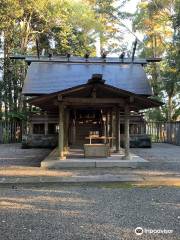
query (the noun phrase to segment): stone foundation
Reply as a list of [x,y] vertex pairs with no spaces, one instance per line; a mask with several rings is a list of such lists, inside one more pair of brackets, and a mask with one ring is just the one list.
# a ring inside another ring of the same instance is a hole
[[107,157],[109,156],[110,148],[109,150],[109,145],[107,144],[84,144],[84,154],[85,158],[92,157]]
[[38,135],[40,134],[34,135],[36,134],[32,135],[30,134],[28,135],[24,135],[22,138],[22,148],[55,148],[58,144],[58,136],[56,135]]

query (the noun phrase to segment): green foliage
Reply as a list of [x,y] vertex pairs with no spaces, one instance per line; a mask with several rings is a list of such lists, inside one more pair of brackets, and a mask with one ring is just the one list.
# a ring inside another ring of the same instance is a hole
[[[73,55],[83,56],[88,51],[93,57],[95,54],[95,41],[97,36],[100,36],[101,45],[101,49],[106,49],[111,53],[127,48],[113,41],[109,45],[109,40],[122,39],[119,35],[119,26],[124,26],[120,20],[125,18],[134,19],[134,30],[139,31],[144,34],[143,44],[139,45],[140,56],[145,57],[158,57],[163,56],[164,60],[160,63],[153,63],[146,68],[156,98],[165,102],[164,106],[158,110],[148,111],[147,116],[154,120],[177,119],[179,115],[179,92],[180,88],[179,84],[180,54],[180,0],[158,0],[140,1],[135,17],[130,14],[121,12],[121,8],[127,0],[118,1],[114,0],[11,0],[0,0],[0,33],[3,33],[4,39],[4,64],[3,62],[4,74],[3,81],[0,81],[0,118],[25,119],[28,114],[32,109],[26,105],[25,100],[21,94],[22,86],[25,78],[27,66],[21,61],[14,61],[10,60],[10,54],[36,54],[36,40],[39,40],[39,49],[41,53],[44,48],[46,55],[50,50],[55,54],[63,55],[70,53]],[[52,48],[52,40],[55,46]]]
[[146,113],[149,119],[156,120],[167,120],[169,121],[178,119],[179,107],[180,97],[179,99],[180,84],[179,80],[180,64],[180,29],[180,17],[180,0],[173,1],[167,0],[159,1],[161,0],[151,0],[149,1],[143,1],[139,4],[135,19],[134,20],[134,29],[140,31],[145,35],[144,40],[142,45],[140,45],[139,50],[143,49],[142,50],[140,55],[144,57],[163,57],[162,63],[153,63],[146,68],[147,73],[155,96],[159,98],[160,100],[165,102],[165,105],[161,108],[149,111]]
[[4,61],[4,75],[3,80],[1,83],[1,102],[3,106],[0,107],[4,107],[4,111],[1,110],[1,118],[4,117],[7,119],[9,118],[14,119],[22,119],[26,116],[21,112],[25,112],[25,103],[22,98],[21,92],[26,72],[27,65],[23,62],[25,61],[15,61],[8,59],[10,58],[5,58]]
[[[40,53],[44,48],[46,55],[50,50],[55,54],[65,55],[65,54],[69,53],[82,56],[88,51],[92,56],[95,55],[95,45],[94,45],[97,34],[101,36],[101,42],[104,43],[111,37],[117,28],[113,27],[114,21],[113,15],[116,10],[113,6],[114,1],[106,0],[75,0],[77,1],[69,0],[0,0],[0,34],[3,33],[4,39],[4,61],[3,65],[4,75],[3,80],[0,84],[1,89],[0,96],[0,118],[13,119],[25,119],[28,112],[33,110],[30,107],[26,106],[25,100],[21,94],[21,91],[26,73],[27,66],[21,61],[16,61],[10,60],[10,54],[36,54],[36,43],[38,39]],[[55,48],[51,49],[51,44],[52,40],[55,44]]]

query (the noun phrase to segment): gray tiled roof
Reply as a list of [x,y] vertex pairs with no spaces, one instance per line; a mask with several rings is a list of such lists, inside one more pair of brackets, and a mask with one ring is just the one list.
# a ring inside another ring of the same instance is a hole
[[103,74],[103,79],[105,80],[105,84],[124,90],[137,94],[152,95],[152,91],[143,68],[140,64],[118,64],[96,63],[69,63],[47,62],[32,62],[29,67],[23,89],[23,94],[30,95],[48,94],[51,93],[65,90],[79,85],[86,84],[88,80],[92,77],[92,74]]

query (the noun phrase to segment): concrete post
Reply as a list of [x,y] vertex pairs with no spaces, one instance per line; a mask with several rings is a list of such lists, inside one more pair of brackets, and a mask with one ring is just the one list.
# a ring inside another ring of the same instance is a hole
[[60,159],[65,159],[64,154],[64,107],[62,103],[60,103],[59,106],[59,147]]
[[125,154],[124,158],[129,160],[131,159],[130,150],[130,142],[129,127],[129,113],[130,115],[129,107],[127,104],[125,107]]

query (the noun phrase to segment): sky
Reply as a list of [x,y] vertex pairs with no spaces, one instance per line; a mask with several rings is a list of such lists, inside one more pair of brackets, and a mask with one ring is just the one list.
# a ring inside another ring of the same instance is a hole
[[[135,36],[127,30],[124,28],[120,28],[120,32],[121,31],[123,32],[123,36],[124,40],[120,42],[120,45],[125,45],[130,50],[132,49],[132,45],[135,40]],[[137,5],[141,0],[129,0],[124,6],[124,7],[120,9],[125,12],[132,13],[132,14],[135,13]],[[132,30],[132,22],[129,20],[121,20],[121,21],[124,25],[128,27],[128,29]],[[136,35],[141,42],[143,39],[143,35],[137,32],[136,31]],[[116,57],[119,55],[115,53],[107,55],[110,57]],[[116,2],[118,7],[118,2],[121,3],[122,1],[123,0],[120,0]]]
[[124,10],[128,12],[133,13],[137,10],[136,9],[137,4],[141,1],[139,0],[131,0],[127,2],[124,7]]
[[[141,1],[139,0],[131,0],[127,2],[122,10],[124,10],[126,12],[133,13],[131,14],[135,13],[137,6],[137,4]],[[132,30],[132,25],[131,21],[126,20],[123,22],[127,24],[125,25],[129,27],[128,28]],[[133,42],[134,40],[134,36],[131,34],[130,34],[126,37]],[[141,42],[143,39],[143,35],[139,33],[136,33],[136,34],[139,40],[140,38]]]

